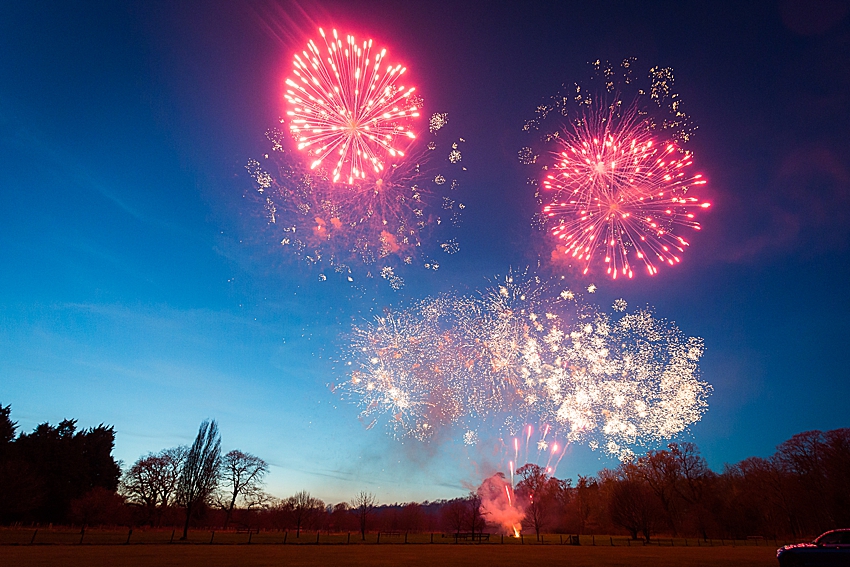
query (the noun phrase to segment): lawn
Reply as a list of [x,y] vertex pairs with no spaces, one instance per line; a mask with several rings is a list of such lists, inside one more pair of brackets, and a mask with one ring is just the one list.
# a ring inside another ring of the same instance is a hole
[[725,547],[582,547],[554,545],[514,546],[464,544],[454,545],[252,545],[149,544],[145,545],[0,545],[0,564],[24,567],[81,567],[116,566],[139,567],[164,566],[241,567],[329,565],[374,566],[492,566],[500,565],[538,567],[542,565],[597,566],[603,567],[626,566],[642,567],[689,566],[776,566],[775,550],[769,546]]

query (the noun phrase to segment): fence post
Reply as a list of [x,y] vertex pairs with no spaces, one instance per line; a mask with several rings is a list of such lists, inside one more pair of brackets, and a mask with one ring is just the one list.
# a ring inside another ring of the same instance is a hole
[[613,547],[614,546],[613,541],[613,537],[610,537],[610,545]]
[[520,533],[521,545],[524,545],[524,536],[525,535],[521,534]]
[[376,544],[379,544],[380,542],[380,532],[381,534],[380,530],[377,535],[377,539]]
[[214,539],[215,531],[212,531],[211,534],[211,538],[209,544],[212,544]]
[[592,545],[595,546],[595,535],[592,535]]
[[36,536],[38,533],[38,529],[36,528],[33,534],[31,539],[30,544],[31,545],[34,543]]
[[631,539],[630,538],[628,539],[627,540],[627,546],[631,547],[630,546]]
[[81,536],[79,542],[80,546],[83,542],[83,541],[85,533],[85,527],[82,527],[81,530]]
[[125,545],[130,543],[130,540],[133,532],[132,528],[130,528],[128,534],[127,541],[126,539]]
[[350,532],[347,532],[347,540],[346,544],[350,544]]
[[671,538],[671,547],[674,547],[674,540],[675,539]]
[[431,532],[430,537],[430,543],[433,544],[433,540],[434,534],[435,533]]
[[316,544],[318,545],[319,543],[320,532],[321,531],[317,530]]
[[246,542],[250,545],[251,543],[253,531],[250,529],[249,528],[248,535],[248,542]]
[[288,530],[286,531],[285,532],[283,544],[286,544],[287,539],[288,535]]
[[173,543],[175,532],[175,530],[173,530],[171,536],[169,543]]
[[408,532],[405,532],[405,536],[404,543],[407,544],[408,542]]

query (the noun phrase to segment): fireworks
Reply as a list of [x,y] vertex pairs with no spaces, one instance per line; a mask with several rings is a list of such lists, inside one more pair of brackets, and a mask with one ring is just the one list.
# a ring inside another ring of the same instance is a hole
[[[476,296],[445,295],[417,303],[405,310],[393,311],[353,330],[348,368],[351,376],[339,388],[362,408],[361,416],[371,427],[383,419],[398,438],[429,439],[439,428],[452,427],[463,430],[464,443],[476,443],[480,432],[503,426],[511,436],[527,429],[529,423],[548,423],[534,447],[548,458],[547,467],[555,469],[567,443],[581,442],[626,459],[636,447],[672,438],[702,417],[711,387],[699,379],[698,362],[703,350],[701,339],[684,336],[676,326],[643,309],[628,312],[626,302],[618,299],[611,315],[584,304],[580,294],[520,273],[496,280],[494,284]],[[531,441],[531,429],[525,439],[526,453]],[[519,460],[519,444],[512,463]]]
[[552,235],[556,238],[557,250],[584,264],[583,273],[588,273],[591,261],[603,258],[607,275],[615,279],[619,276],[632,278],[634,261],[641,261],[650,275],[657,273],[656,262],[675,265],[689,242],[674,232],[677,227],[700,229],[693,212],[710,204],[688,194],[690,189],[705,183],[701,175],[688,173],[694,159],[689,152],[680,152],[674,142],[660,148],[633,111],[619,118],[609,112],[603,116],[585,115],[578,125],[558,138],[559,154],[552,171],[543,181],[544,192],[552,194],[551,203],[544,206],[543,213],[555,222],[550,223]]
[[546,151],[523,148],[519,154],[520,162],[529,165],[543,163],[547,172],[536,195],[543,206],[539,220],[552,235],[555,247],[551,258],[577,263],[586,275],[597,265],[602,265],[607,276],[632,278],[638,265],[643,265],[649,275],[657,274],[660,264],[677,265],[689,243],[679,232],[681,228],[701,229],[694,213],[711,205],[690,193],[692,189],[705,184],[703,175],[692,172],[693,155],[680,147],[690,139],[696,128],[681,108],[681,101],[673,91],[672,69],[655,67],[649,71],[650,85],[648,89],[637,88],[638,81],[632,76],[634,59],[622,62],[620,78],[611,66],[595,62],[598,92],[577,85],[558,94],[548,104],[538,107],[535,118],[526,123],[525,130],[539,132]]
[[704,348],[701,338],[687,337],[673,324],[658,318],[648,309],[639,309],[632,312],[598,313],[586,313],[570,332],[569,340],[554,367],[541,383],[544,394],[536,398],[537,413],[558,426],[569,442],[586,441],[593,448],[600,448],[624,460],[634,454],[631,447],[668,439],[682,432],[690,424],[699,420],[707,407],[706,399],[712,388],[699,379],[698,363]]
[[387,65],[381,70],[386,53],[384,48],[372,56],[372,39],[360,44],[349,34],[343,42],[334,28],[331,40],[320,27],[319,31],[325,43],[324,52],[310,39],[307,50],[294,56],[294,78],[287,78],[285,98],[288,103],[289,128],[297,141],[299,150],[308,150],[314,158],[310,166],[313,170],[330,157],[335,160],[331,174],[332,182],[344,181],[349,184],[366,179],[367,173],[380,175],[387,162],[405,156],[405,151],[398,141],[417,137],[408,127],[409,120],[419,117],[419,102],[413,95],[415,88],[401,86],[399,82],[406,71],[406,67]]
[[514,436],[510,439],[510,443],[504,446],[503,457],[510,472],[511,486],[515,483],[514,475],[516,469],[528,463],[534,463],[541,467],[547,475],[554,476],[558,466],[566,453],[569,444],[564,440],[556,438],[554,428],[549,425],[543,425],[536,428],[531,425],[526,424],[518,431],[513,432]]
[[[419,261],[429,269],[437,269],[439,263],[422,255],[428,252],[428,239],[459,225],[465,205],[455,198],[463,166],[451,161],[455,151],[459,156],[462,138],[436,138],[414,143],[403,162],[389,165],[377,174],[350,185],[333,184],[329,179],[301,164],[297,155],[286,150],[286,134],[273,128],[267,134],[274,151],[262,161],[250,160],[247,166],[269,223],[281,231],[280,243],[284,250],[312,265],[327,266],[353,280],[357,265],[364,265],[366,277],[383,277],[394,290],[403,286],[404,280],[397,272],[398,268]],[[445,237],[432,246],[453,254],[460,248],[456,239]]]

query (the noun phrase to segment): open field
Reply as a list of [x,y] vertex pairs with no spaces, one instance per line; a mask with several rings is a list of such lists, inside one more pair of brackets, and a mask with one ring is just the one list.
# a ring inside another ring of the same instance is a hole
[[507,565],[515,567],[562,564],[577,567],[676,567],[684,565],[696,567],[723,566],[776,566],[775,551],[769,547],[722,547],[708,548],[650,547],[581,547],[552,545],[516,546],[478,545],[381,545],[335,546],[159,545],[108,545],[0,546],[0,564],[24,567],[83,567],[116,566],[139,567],[163,566],[244,567],[330,565],[373,566],[419,565],[486,566]]
[[33,566],[189,566],[218,567],[328,565],[432,565],[487,566],[504,565],[537,567],[541,564],[561,564],[573,566],[646,566],[776,566],[775,545],[772,541],[726,541],[699,542],[694,539],[660,539],[648,546],[619,537],[601,536],[582,536],[580,546],[559,545],[567,536],[545,535],[543,544],[537,543],[532,535],[521,540],[493,535],[488,543],[455,542],[453,538],[437,534],[423,533],[406,535],[399,533],[368,534],[366,542],[361,542],[358,534],[320,534],[305,532],[298,539],[293,532],[266,532],[249,534],[235,532],[191,531],[188,542],[178,542],[179,533],[170,529],[144,530],[91,529],[84,532],[68,528],[14,529],[0,529],[0,565]]
[[[150,544],[279,545],[293,546],[308,545],[354,545],[426,544],[441,545],[472,544],[467,535],[458,541],[450,534],[422,532],[416,533],[393,532],[367,533],[366,540],[362,542],[358,532],[344,533],[332,533],[309,531],[302,531],[298,537],[294,531],[271,531],[253,532],[229,530],[190,530],[186,542],[178,541],[183,530],[168,528],[137,528],[133,530],[109,528],[89,528],[84,531],[79,528],[61,527],[15,528],[0,528],[0,546],[17,545],[127,545]],[[762,547],[774,550],[780,546],[794,541],[777,541],[760,539],[734,540],[659,537],[652,540],[650,547],[698,548],[727,547]],[[542,542],[537,542],[533,534],[523,534],[522,539],[494,534],[486,534],[488,539],[473,544],[481,546],[530,546],[567,544],[571,535],[547,534],[542,536]],[[639,548],[644,547],[642,541],[633,541],[623,536],[583,535],[579,537],[581,547],[622,547]]]

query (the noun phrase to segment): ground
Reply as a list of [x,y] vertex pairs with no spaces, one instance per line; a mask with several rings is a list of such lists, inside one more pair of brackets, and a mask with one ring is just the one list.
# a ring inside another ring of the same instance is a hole
[[0,546],[0,564],[22,567],[101,567],[148,567],[155,566],[250,567],[281,566],[292,567],[314,565],[367,566],[486,566],[536,567],[561,564],[573,567],[654,567],[765,566],[776,567],[775,550],[768,546],[695,548],[667,547],[579,547],[555,545],[523,546],[461,544],[457,545],[297,545],[153,545],[70,545]]

